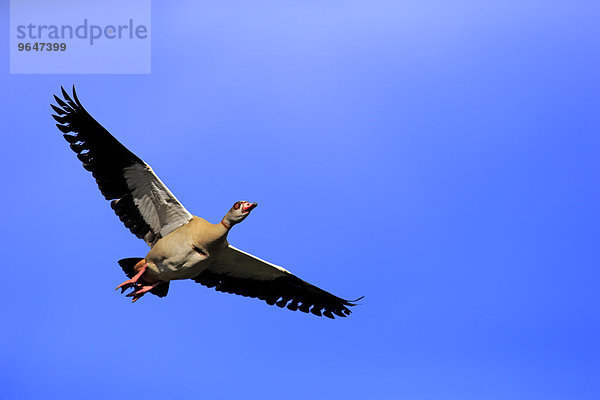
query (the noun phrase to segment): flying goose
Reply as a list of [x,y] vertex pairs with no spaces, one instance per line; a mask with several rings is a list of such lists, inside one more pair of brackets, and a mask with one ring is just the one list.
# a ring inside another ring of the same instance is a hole
[[191,279],[209,288],[213,287],[218,291],[263,299],[267,304],[334,318],[334,314],[342,318],[350,314],[349,306],[354,306],[357,300],[345,300],[300,279],[282,267],[272,264],[232,246],[227,242],[227,236],[231,228],[244,220],[258,204],[245,201],[237,201],[218,224],[213,224],[189,213],[146,163],[125,147],[92,117],[81,104],[73,86],[72,99],[61,86],[63,99],[54,96],[58,106],[50,105],[57,115],[52,115],[64,137],[87,171],[91,172],[102,194],[110,203],[117,216],[131,232],[150,246],[150,250],[144,258],[127,258],[117,261],[129,279],[117,286],[123,294],[129,287],[135,289],[127,294],[135,302],[148,292],[161,297],[167,296],[170,280]]

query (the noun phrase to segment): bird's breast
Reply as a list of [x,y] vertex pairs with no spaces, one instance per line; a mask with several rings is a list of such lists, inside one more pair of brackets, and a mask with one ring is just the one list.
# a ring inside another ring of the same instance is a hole
[[148,265],[148,272],[152,277],[163,281],[193,278],[199,274],[215,260],[222,246],[213,240],[207,240],[201,235],[200,241],[197,232],[192,232],[193,224],[175,231],[158,241],[146,256],[146,260]]
[[149,271],[152,276],[160,280],[164,281],[193,278],[203,271],[208,266],[212,260],[209,254],[202,254],[194,250],[192,246],[179,246],[168,254],[149,254],[146,259]]

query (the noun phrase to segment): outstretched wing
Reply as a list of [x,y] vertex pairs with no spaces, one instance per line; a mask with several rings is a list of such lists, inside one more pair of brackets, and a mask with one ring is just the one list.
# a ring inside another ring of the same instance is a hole
[[64,101],[55,95],[54,97],[59,107],[50,105],[58,115],[51,115],[58,122],[57,126],[63,133],[72,150],[76,153],[84,168],[92,173],[103,196],[108,200],[112,200],[111,205],[125,226],[139,238],[143,239],[151,246],[158,240],[191,220],[192,216],[153,172],[148,165],[119,142],[86,111],[78,99],[73,86],[73,100],[61,86]]
[[351,313],[347,306],[353,306],[357,300],[349,301],[340,298],[300,279],[283,268],[267,262],[240,250],[230,245],[219,257],[218,262],[209,267],[193,279],[197,282],[210,288],[214,287],[218,291],[258,298],[270,305],[276,305],[282,308],[286,306],[291,310],[299,310],[306,313],[310,312],[318,316],[324,315],[330,318],[334,318],[333,314],[343,318]]

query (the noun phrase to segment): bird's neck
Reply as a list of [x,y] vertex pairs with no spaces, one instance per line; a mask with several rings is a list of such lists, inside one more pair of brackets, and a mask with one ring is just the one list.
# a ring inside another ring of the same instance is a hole
[[217,223],[217,229],[222,236],[226,237],[229,232],[234,224],[229,220],[226,215],[218,225]]
[[215,246],[220,247],[222,243],[227,244],[227,236],[230,229],[230,225],[226,221],[222,221],[216,224],[211,224],[212,226],[210,230],[209,238],[204,240],[208,240],[211,244],[211,246]]
[[225,229],[227,232],[231,229],[232,225],[226,218],[223,218],[221,222],[220,223],[221,227]]

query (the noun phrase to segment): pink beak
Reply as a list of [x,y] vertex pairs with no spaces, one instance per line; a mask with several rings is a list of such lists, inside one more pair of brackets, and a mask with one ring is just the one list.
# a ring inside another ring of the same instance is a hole
[[246,203],[243,207],[243,212],[246,213],[251,211],[258,205],[255,201],[255,203]]

